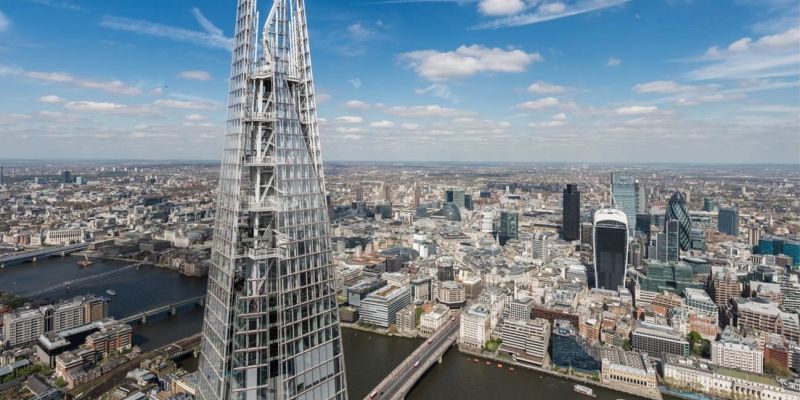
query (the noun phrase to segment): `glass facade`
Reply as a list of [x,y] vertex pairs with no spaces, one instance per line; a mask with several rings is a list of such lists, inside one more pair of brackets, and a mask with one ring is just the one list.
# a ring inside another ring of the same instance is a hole
[[519,214],[515,212],[505,211],[501,211],[498,233],[498,238],[500,245],[504,245],[509,240],[519,238],[519,232],[518,228],[519,220]]
[[596,213],[594,229],[594,254],[595,286],[602,289],[615,290],[624,283],[627,265],[628,241],[628,233],[625,216],[618,210],[601,210]]
[[686,202],[683,193],[676,191],[669,199],[665,215],[666,221],[674,220],[678,221],[678,243],[681,250],[686,251],[691,248],[691,234],[692,222],[686,207]]
[[562,204],[563,208],[562,219],[563,217],[562,228],[562,237],[568,241],[580,240],[580,192],[576,184],[568,184],[566,188],[563,191],[563,199]]
[[637,209],[637,195],[635,179],[631,176],[614,173],[611,178],[612,186],[613,208],[619,210],[626,214],[628,231],[629,236],[633,236],[633,231],[635,227],[635,217]]
[[[199,399],[347,399],[341,336],[336,305],[328,209],[326,203],[304,2],[300,0],[275,0],[264,27],[265,41],[259,41],[256,30],[259,25],[256,0],[238,0],[228,108],[228,117],[216,204],[216,214],[200,353],[197,391]],[[259,43],[264,43],[268,48],[259,49]]]
[[726,234],[730,236],[738,236],[739,232],[739,213],[737,209],[733,208],[719,208],[718,215],[718,231]]

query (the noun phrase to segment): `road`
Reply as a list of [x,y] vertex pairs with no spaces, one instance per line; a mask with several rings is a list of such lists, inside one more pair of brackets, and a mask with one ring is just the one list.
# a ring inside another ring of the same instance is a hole
[[[388,382],[385,380],[371,392],[370,396],[375,393],[374,399],[401,399],[405,396],[405,392],[419,377],[413,377],[418,373],[420,374],[429,368],[432,364],[436,363],[453,341],[454,336],[457,337],[460,324],[460,320],[456,317],[435,333],[434,336],[427,340],[394,370],[390,374]],[[415,368],[415,362],[420,362]]]

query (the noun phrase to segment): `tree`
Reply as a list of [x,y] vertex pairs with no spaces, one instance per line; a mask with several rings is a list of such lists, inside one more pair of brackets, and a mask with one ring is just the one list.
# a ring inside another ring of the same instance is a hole
[[632,344],[630,340],[629,339],[625,339],[623,343],[623,349],[627,351],[633,350],[632,349]]
[[771,375],[785,377],[792,377],[792,373],[789,369],[782,366],[775,360],[768,360],[764,365],[764,373]]

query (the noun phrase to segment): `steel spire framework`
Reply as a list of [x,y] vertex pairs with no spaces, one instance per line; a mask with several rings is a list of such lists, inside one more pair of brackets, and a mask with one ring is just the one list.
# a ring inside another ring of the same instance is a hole
[[217,198],[217,207],[200,356],[198,394],[201,399],[343,399],[347,398],[341,337],[336,306],[328,220],[304,0],[274,0],[259,39],[257,0],[238,0],[228,104],[228,117]]

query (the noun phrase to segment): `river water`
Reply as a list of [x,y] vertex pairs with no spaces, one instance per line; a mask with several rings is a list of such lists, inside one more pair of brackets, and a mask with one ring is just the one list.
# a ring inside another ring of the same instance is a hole
[[[531,371],[519,369],[513,371],[473,360],[452,348],[445,356],[442,364],[433,366],[407,396],[408,400],[439,399],[444,400],[483,399],[570,399],[581,398],[573,389],[573,383]],[[185,277],[174,272],[149,266],[143,266],[138,269],[126,269],[73,287],[68,291],[63,288],[37,296],[37,300],[58,300],[88,293],[106,296],[105,291],[110,288],[117,292],[109,304],[109,315],[120,318],[158,306],[204,294],[206,289],[205,279]],[[423,341],[383,336],[344,328],[343,337],[348,387],[351,399],[362,399],[409,354]],[[20,294],[32,292],[63,282],[117,270],[131,264],[118,261],[96,260],[92,266],[82,269],[77,267],[75,257],[55,257],[31,263],[8,266],[0,271],[0,290]],[[165,315],[149,318],[147,324],[134,324],[134,342],[146,351],[199,332],[202,324],[202,309],[187,306],[174,316]],[[598,388],[594,388],[599,400],[630,399],[634,397]],[[190,368],[197,363],[189,360],[182,364]]]

